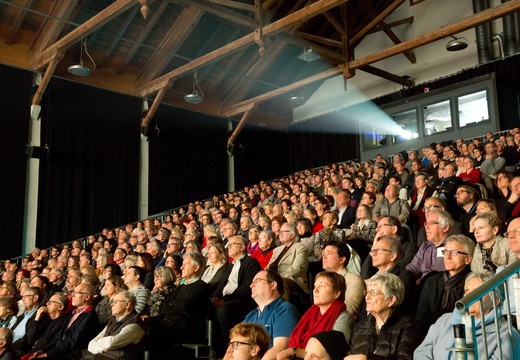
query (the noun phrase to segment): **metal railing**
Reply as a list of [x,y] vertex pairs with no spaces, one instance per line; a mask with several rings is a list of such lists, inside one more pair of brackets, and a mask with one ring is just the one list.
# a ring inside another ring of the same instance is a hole
[[[511,359],[520,359],[520,353],[515,353],[515,348],[519,345],[514,342],[514,333],[516,330],[513,325],[513,316],[511,313],[511,305],[515,305],[517,324],[520,324],[519,319],[518,309],[520,309],[520,298],[512,293],[513,284],[519,276],[520,270],[520,258],[502,271],[498,273],[479,287],[458,301],[455,306],[454,315],[455,342],[456,346],[448,350],[455,352],[457,359],[490,359],[488,340],[488,332],[485,312],[484,299],[485,296],[492,293],[491,300],[492,303],[493,321],[497,331],[492,335],[497,337],[496,342],[500,359],[504,359],[504,350],[503,346],[512,346],[510,350],[512,355]],[[484,353],[479,353],[478,344],[476,333],[475,320],[473,316],[466,315],[470,307],[478,302],[480,309],[480,318]],[[502,312],[507,315],[507,324],[509,341],[502,339],[501,326]],[[461,339],[460,335],[461,331],[458,326],[463,323],[472,330],[470,332],[466,331],[465,339]],[[503,290],[505,296],[505,300],[501,305],[497,301],[498,295]]]

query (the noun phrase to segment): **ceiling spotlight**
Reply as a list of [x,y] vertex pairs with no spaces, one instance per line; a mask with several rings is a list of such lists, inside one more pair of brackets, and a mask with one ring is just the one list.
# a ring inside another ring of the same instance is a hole
[[193,92],[184,96],[184,100],[188,103],[193,104],[200,104],[204,99],[204,95],[199,85],[197,75],[197,71],[194,72],[193,81]]
[[467,39],[463,37],[459,37],[451,36],[453,39],[448,42],[446,46],[446,50],[449,51],[457,51],[465,49],[468,47]]
[[[68,72],[73,75],[78,76],[86,77],[90,76],[92,72],[96,69],[96,65],[93,59],[88,52],[86,46],[88,41],[81,39],[80,56],[80,62],[81,63],[74,65],[68,67]],[[85,52],[92,62],[93,64],[93,70],[83,64],[83,50],[84,48]]]

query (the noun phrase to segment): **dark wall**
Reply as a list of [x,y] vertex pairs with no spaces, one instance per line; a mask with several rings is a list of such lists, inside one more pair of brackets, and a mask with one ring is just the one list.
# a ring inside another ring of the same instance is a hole
[[58,242],[66,242],[100,230],[104,227],[115,227],[137,218],[140,125],[141,100],[59,79],[52,79],[46,92],[42,107],[43,131],[43,143],[48,142],[50,150],[48,159],[41,161],[37,240],[38,246],[48,246]]
[[0,247],[0,258],[12,257],[20,254],[22,248],[21,239],[23,235],[23,216],[25,193],[26,171],[27,166],[26,147],[29,121],[30,103],[30,90],[33,76],[28,72],[0,65],[0,162],[1,166],[0,187],[0,226],[2,233]]

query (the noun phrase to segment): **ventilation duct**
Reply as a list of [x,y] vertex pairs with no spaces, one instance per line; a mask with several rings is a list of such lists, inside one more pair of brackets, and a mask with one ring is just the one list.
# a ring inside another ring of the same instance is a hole
[[[480,25],[475,28],[477,45],[478,59],[480,64],[489,62],[493,60],[492,52],[490,23],[487,23]],[[475,14],[488,9],[487,0],[473,0],[473,10]]]
[[[503,40],[504,52],[503,56],[510,56],[516,54],[518,51],[518,44],[517,37],[515,29],[515,21],[516,13],[512,13],[503,17]],[[502,3],[506,3],[511,0],[502,0]]]

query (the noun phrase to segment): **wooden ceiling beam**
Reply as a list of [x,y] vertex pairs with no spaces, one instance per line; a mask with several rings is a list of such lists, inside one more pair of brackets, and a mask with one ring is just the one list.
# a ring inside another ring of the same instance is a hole
[[202,0],[175,0],[174,2],[180,5],[197,7],[202,10],[218,17],[229,21],[235,24],[240,25],[249,29],[254,29],[258,28],[258,22],[251,18],[226,8],[225,7],[210,3],[210,1]]
[[345,34],[345,30],[342,24],[338,21],[334,15],[329,12],[327,12],[323,13],[324,16],[327,20],[341,36],[344,36]]
[[242,116],[241,119],[237,125],[228,139],[227,145],[229,146],[229,145],[233,144],[247,122],[256,107],[256,104],[252,103],[251,103],[249,107],[245,111]]
[[[385,23],[388,28],[391,28],[407,24],[409,24],[413,23],[415,17],[411,16],[399,20],[387,23]],[[368,32],[368,34],[379,32],[383,30],[381,26],[377,24],[377,26]]]
[[415,85],[414,81],[407,77],[403,77],[399,76],[378,68],[374,67],[370,65],[366,65],[359,69],[363,71],[371,74],[388,80],[404,86],[411,87]]
[[379,24],[388,16],[402,4],[406,0],[396,0],[391,4],[383,11],[377,16],[366,26],[353,36],[348,44],[355,47],[373,28]]
[[138,84],[143,84],[160,75],[168,65],[178,50],[183,44],[202,16],[204,12],[197,7],[189,6],[191,7],[184,8],[174,23],[163,37],[162,41],[143,67],[137,81]]
[[121,14],[133,6],[137,5],[136,0],[117,0],[93,17],[42,51],[34,54],[29,61],[30,69],[37,70],[43,67],[53,59],[60,50],[65,50],[77,42],[83,37],[87,36],[105,24]]
[[306,85],[338,75],[342,73],[342,66],[338,66],[333,68],[286,86],[274,90],[236,104],[223,109],[220,112],[220,116],[229,117],[240,114],[248,110],[252,104],[257,105],[278,96],[295,90]]
[[77,5],[78,0],[57,0],[51,15],[55,18],[45,18],[45,22],[35,39],[31,47],[34,47],[34,53],[39,53],[52,44],[57,40],[61,32],[66,25],[66,22],[57,19],[68,19]]
[[306,33],[300,31],[296,31],[295,35],[303,39],[319,43],[330,46],[338,47],[343,48],[343,43],[340,41],[322,37]]
[[46,89],[54,73],[59,62],[64,56],[64,51],[59,51],[56,55],[49,63],[47,67],[40,83],[33,97],[32,101],[32,105],[39,105]]
[[153,117],[167,92],[172,86],[174,81],[170,81],[166,83],[164,87],[159,90],[155,98],[141,122],[141,127],[147,127],[150,123],[153,118]]
[[[165,86],[166,82],[176,78],[238,51],[243,48],[251,44],[255,41],[255,33],[253,32],[224,46],[198,58],[162,76],[151,81],[138,89],[138,94],[145,96],[158,90]],[[284,28],[291,26],[296,23],[301,22],[320,14],[349,0],[318,0],[310,5],[268,25],[263,28],[263,34],[267,37],[272,36],[284,30]]]
[[10,45],[14,42],[14,38],[20,27],[27,12],[28,11],[23,8],[28,8],[32,5],[33,1],[34,0],[24,0],[24,1],[20,6],[18,13],[10,27],[9,32],[4,41],[6,45]]
[[[390,39],[394,44],[398,44],[402,42],[399,38],[387,24],[383,21],[381,21],[378,26]],[[361,3],[371,18],[375,18],[377,15],[370,4],[366,0],[362,0]],[[402,53],[412,64],[416,64],[416,56],[410,51],[409,51]]]
[[353,68],[359,68],[393,56],[428,44],[480,25],[504,16],[508,14],[520,11],[520,0],[512,0],[470,16],[453,24],[445,26],[441,28],[409,40],[405,41],[400,44],[392,46],[388,48],[362,57],[351,62],[350,65]]

